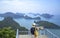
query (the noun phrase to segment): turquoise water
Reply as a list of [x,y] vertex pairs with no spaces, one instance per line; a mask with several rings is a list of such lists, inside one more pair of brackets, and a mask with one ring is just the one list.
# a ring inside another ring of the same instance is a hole
[[32,24],[34,21],[35,20],[28,20],[21,18],[23,19],[13,19],[20,24],[20,25],[29,29],[31,28]]
[[5,18],[2,17],[0,17],[0,21],[1,21]]

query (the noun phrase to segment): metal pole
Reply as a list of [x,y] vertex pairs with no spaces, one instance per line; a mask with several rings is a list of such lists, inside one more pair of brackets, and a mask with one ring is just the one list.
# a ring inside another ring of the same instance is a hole
[[17,28],[16,37],[17,38],[18,38],[18,30]]

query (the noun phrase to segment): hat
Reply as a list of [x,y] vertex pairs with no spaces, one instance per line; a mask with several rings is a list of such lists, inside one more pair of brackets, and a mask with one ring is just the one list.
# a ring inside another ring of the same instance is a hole
[[36,26],[36,23],[33,23],[32,26]]

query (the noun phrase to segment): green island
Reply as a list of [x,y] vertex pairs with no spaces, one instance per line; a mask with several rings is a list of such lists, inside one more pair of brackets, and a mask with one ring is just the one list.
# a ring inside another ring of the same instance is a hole
[[60,29],[60,26],[50,22],[46,21],[39,21],[35,22],[37,21],[33,21],[39,25],[37,26],[43,26],[44,28],[51,29]]
[[29,29],[25,29],[27,28],[21,26],[16,22],[12,19],[14,18],[9,17],[5,17],[3,21],[0,21],[0,28],[9,27],[10,27],[14,30],[20,29],[18,30],[23,31],[24,29],[24,31]]

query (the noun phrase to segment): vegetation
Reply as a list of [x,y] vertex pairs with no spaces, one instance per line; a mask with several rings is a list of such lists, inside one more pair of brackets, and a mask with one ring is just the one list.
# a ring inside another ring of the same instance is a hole
[[53,29],[60,29],[60,26],[57,25],[53,23],[46,21],[39,21],[34,23],[40,24],[38,25],[40,26],[44,26],[44,28]]
[[16,32],[15,31],[10,28],[12,27],[7,27],[9,28],[5,27],[1,29],[0,27],[0,38],[16,38]]
[[10,27],[15,30],[18,29],[21,31],[24,30],[24,31],[27,30],[29,30],[24,27],[21,27],[18,23],[13,20],[13,18],[9,17],[5,17],[3,21],[0,21],[0,28],[9,27]]

